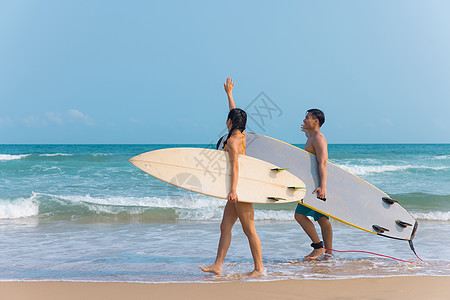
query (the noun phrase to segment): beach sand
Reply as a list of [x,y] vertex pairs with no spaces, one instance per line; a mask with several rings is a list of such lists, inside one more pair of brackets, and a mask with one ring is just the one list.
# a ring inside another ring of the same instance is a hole
[[106,299],[110,300],[121,299],[194,299],[198,300],[205,299],[285,299],[393,299],[397,300],[404,299],[450,299],[450,277],[418,277],[363,278],[355,279],[321,280],[293,280],[262,282],[234,282],[212,283],[100,283],[92,282],[0,282],[0,298],[6,300],[21,300],[32,299],[39,300]]

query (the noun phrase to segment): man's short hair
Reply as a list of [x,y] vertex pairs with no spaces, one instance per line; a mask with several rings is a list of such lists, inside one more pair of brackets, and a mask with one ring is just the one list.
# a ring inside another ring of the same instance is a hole
[[319,123],[319,127],[320,127],[324,124],[325,120],[325,116],[323,112],[319,109],[309,109],[308,111],[307,109],[307,113],[311,113],[311,114],[314,118],[318,119]]

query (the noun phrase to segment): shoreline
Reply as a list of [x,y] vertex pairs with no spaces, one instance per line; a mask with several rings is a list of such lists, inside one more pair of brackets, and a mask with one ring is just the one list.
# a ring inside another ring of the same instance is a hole
[[450,292],[450,276],[402,276],[398,277],[391,277],[311,280],[307,279],[295,280],[234,282],[178,283],[143,283],[109,282],[40,281],[0,281],[0,294],[4,299],[13,300],[32,299],[41,300],[64,299],[68,300],[77,299],[192,299],[200,300],[205,299],[228,299],[233,296],[242,299],[297,299],[303,297],[314,299],[333,299],[337,298],[352,299],[403,299],[447,299]]
[[270,279],[255,279],[243,275],[242,277],[237,276],[229,279],[225,278],[220,278],[221,275],[215,275],[211,273],[205,272],[206,276],[210,275],[211,277],[217,276],[217,280],[199,281],[162,281],[158,282],[142,281],[123,281],[81,280],[61,279],[62,280],[53,279],[0,279],[0,285],[3,283],[64,283],[97,284],[95,283],[104,284],[146,284],[150,285],[187,284],[197,284],[201,285],[212,284],[257,283],[281,282],[288,281],[304,282],[325,281],[333,281],[356,280],[385,279],[396,278],[400,279],[405,278],[450,278],[450,275],[395,275],[389,276],[385,275],[361,277],[335,278],[290,278],[282,279],[278,278]]

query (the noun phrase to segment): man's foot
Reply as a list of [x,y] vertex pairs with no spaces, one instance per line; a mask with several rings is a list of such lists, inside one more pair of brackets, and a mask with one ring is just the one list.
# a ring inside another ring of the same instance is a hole
[[335,257],[331,254],[327,252],[325,252],[323,259],[324,260],[330,260],[334,258]]
[[316,259],[325,253],[325,249],[323,248],[317,248],[319,249],[315,249],[308,255],[304,257],[307,259],[313,260]]
[[263,270],[254,270],[246,275],[249,277],[255,278],[258,277],[262,277],[266,275],[266,273],[265,269],[261,269]]
[[212,265],[208,267],[199,266],[200,269],[204,272],[215,273],[213,274],[220,275],[222,272],[222,266],[219,266],[215,264]]

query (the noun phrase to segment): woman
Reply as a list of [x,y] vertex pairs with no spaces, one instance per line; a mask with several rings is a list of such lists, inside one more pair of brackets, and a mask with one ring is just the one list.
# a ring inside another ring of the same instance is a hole
[[231,242],[232,232],[232,228],[239,217],[244,232],[248,238],[250,247],[254,262],[254,270],[248,275],[253,277],[263,275],[264,271],[262,262],[261,245],[260,240],[255,230],[253,205],[250,203],[239,202],[237,191],[239,171],[238,154],[245,155],[246,137],[244,132],[246,125],[247,117],[245,111],[237,108],[235,106],[232,94],[232,90],[234,86],[232,79],[228,78],[224,87],[228,97],[229,107],[230,111],[226,123],[229,133],[225,142],[224,151],[228,152],[230,158],[231,168],[231,186],[220,227],[221,232],[216,259],[214,264],[208,267],[199,267],[205,272],[210,272],[218,275],[222,273],[222,269],[224,260]]

